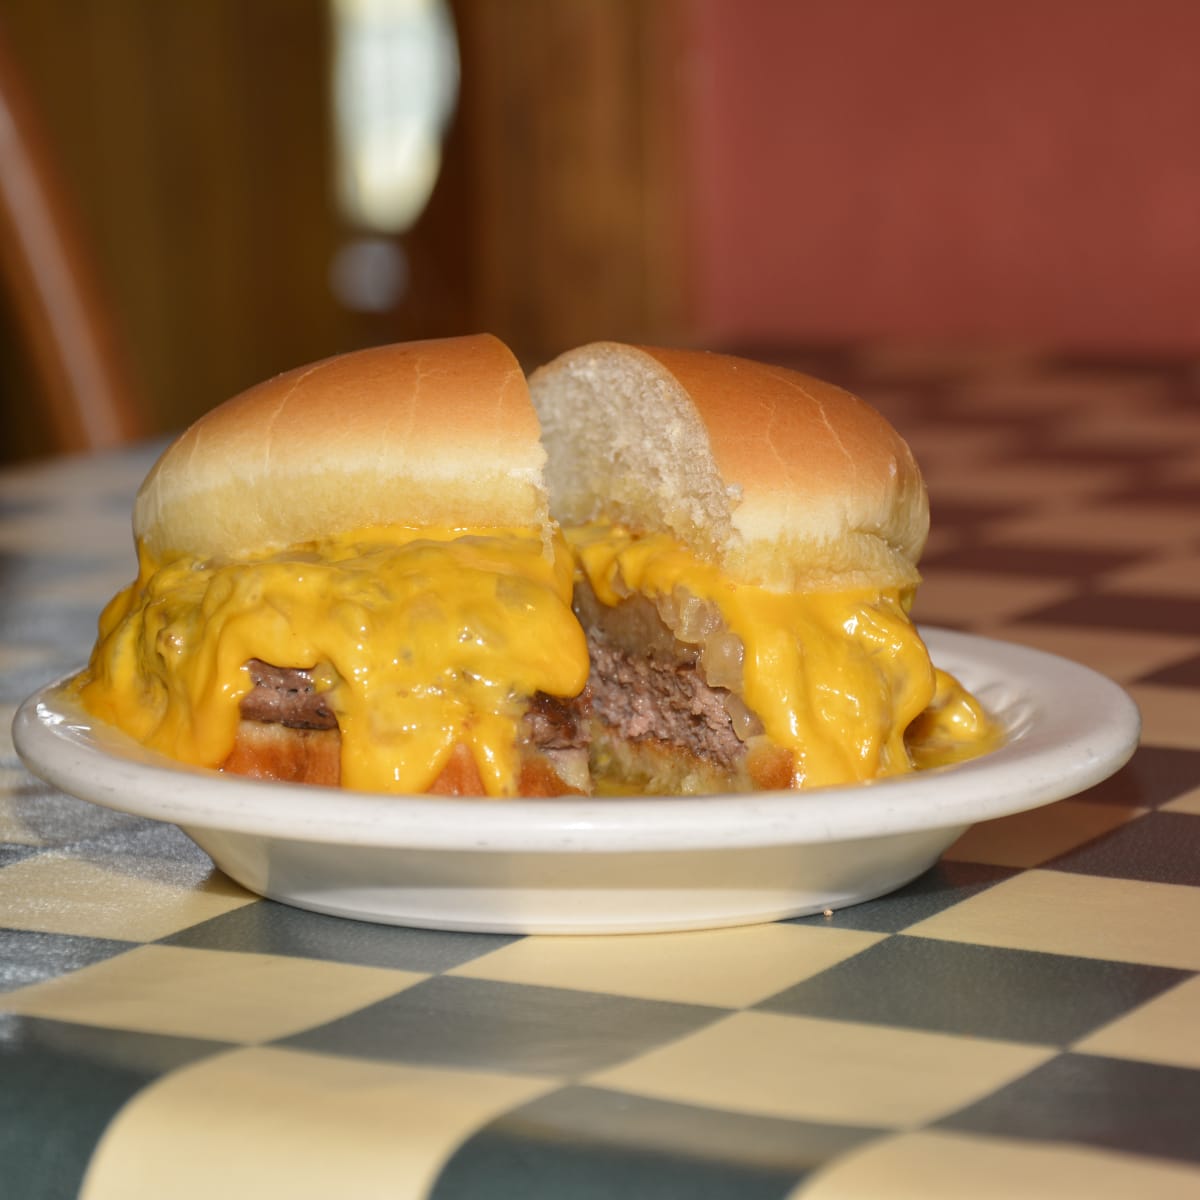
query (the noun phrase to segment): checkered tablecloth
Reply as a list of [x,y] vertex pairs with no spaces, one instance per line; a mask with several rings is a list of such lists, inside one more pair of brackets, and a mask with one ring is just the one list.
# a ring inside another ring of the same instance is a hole
[[[1050,650],[1084,662],[1125,684],[1144,712],[1144,747],[1114,779],[1074,799],[971,829],[933,870],[897,894],[833,914],[720,932],[585,938],[534,938],[409,930],[337,920],[263,901],[231,884],[179,830],[79,803],[40,784],[0,744],[0,1194],[13,1200],[270,1197],[764,1200],[768,1198],[1200,1197],[1200,378],[1193,368],[1072,364],[1025,358],[955,360],[879,352],[831,359],[826,372],[868,393],[908,435],[929,476],[935,517],[918,617]],[[140,451],[26,467],[0,475],[0,696],[4,729],[25,694],[83,660],[101,603],[132,575],[128,507],[150,454]]]

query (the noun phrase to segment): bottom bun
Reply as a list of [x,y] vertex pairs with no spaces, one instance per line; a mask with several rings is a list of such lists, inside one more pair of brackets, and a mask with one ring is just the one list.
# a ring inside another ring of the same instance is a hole
[[[238,725],[234,747],[220,769],[246,777],[283,782],[340,786],[341,739],[338,729],[320,730],[296,728],[279,723],[242,719]],[[543,753],[527,750],[523,753],[517,793],[520,797],[537,798],[586,793],[589,789],[586,752],[550,751]],[[456,744],[445,766],[428,789],[428,794],[450,796],[483,797],[487,794],[480,772],[467,745]]]
[[604,795],[691,795],[785,789],[792,785],[793,754],[761,737],[752,740],[744,757],[732,768],[703,758],[681,747],[653,737],[634,739],[624,737],[599,722],[593,722],[591,752],[598,793]]
[[340,736],[337,730],[318,730],[293,728],[282,724],[243,720],[239,722],[233,749],[222,765],[222,770],[258,779],[336,786],[340,785]]

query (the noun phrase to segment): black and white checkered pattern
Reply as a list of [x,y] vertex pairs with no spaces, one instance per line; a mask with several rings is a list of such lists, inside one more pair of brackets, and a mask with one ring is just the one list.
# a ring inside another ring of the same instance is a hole
[[[873,397],[909,437],[929,476],[935,518],[918,618],[1045,648],[1082,661],[1125,684],[1143,709],[1146,743],[1118,776],[1078,797],[971,829],[933,870],[898,893],[833,914],[740,929],[644,936],[545,938],[431,932],[361,924],[287,908],[242,892],[176,829],[84,805],[38,784],[0,743],[0,1188],[21,1200],[56,1197],[324,1196],[775,1198],[1200,1195],[1200,385],[1193,369],[933,357],[877,351],[825,360],[818,368]],[[9,717],[25,694],[85,656],[99,606],[132,573],[127,508],[148,456],[132,453],[17,470],[0,477],[0,701]]]

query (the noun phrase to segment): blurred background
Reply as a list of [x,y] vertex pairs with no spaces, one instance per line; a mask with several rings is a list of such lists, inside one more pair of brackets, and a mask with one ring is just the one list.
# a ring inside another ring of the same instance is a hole
[[[65,197],[94,268],[95,292],[143,432],[172,432],[231,394],[275,372],[363,344],[489,330],[504,338],[530,367],[571,345],[600,337],[725,348],[796,362],[861,345],[1033,346],[1117,359],[1189,360],[1200,352],[1200,3],[1188,0],[382,0],[0,0],[0,36],[43,131]],[[56,447],[18,292],[0,291],[0,460],[44,455]]]

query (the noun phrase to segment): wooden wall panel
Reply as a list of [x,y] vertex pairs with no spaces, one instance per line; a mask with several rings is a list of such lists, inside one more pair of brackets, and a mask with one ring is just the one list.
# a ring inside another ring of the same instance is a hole
[[677,22],[673,0],[648,5],[636,0],[465,0],[457,6],[464,40],[463,122],[472,177],[476,285],[474,313],[527,357],[538,361],[569,346],[597,338],[668,339],[680,334],[684,308],[679,269],[682,247],[676,209],[682,174],[676,155],[679,114],[674,107]]
[[323,0],[207,0],[202,4],[131,0],[2,0],[0,18],[42,107],[101,268],[158,429],[175,429],[233,392],[280,369],[348,347],[364,337],[354,318],[338,308],[326,283],[330,259],[342,236],[329,183],[328,34]]
[[[681,0],[451,0],[462,48],[462,100],[447,137],[444,168],[427,211],[400,242],[410,273],[409,289],[393,311],[367,316],[340,309],[327,282],[332,256],[355,233],[335,212],[331,154],[329,9],[325,0],[0,0],[0,15],[56,138],[158,430],[176,429],[228,395],[278,370],[360,344],[480,330],[495,331],[531,365],[574,343],[604,337],[668,341],[686,335],[686,249],[683,238],[678,96]],[[8,447],[28,451],[28,391],[7,363],[0,375]]]

